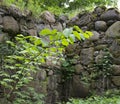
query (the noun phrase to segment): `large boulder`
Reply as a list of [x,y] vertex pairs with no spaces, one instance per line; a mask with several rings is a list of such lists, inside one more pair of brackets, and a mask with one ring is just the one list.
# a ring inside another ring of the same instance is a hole
[[49,24],[37,24],[36,28],[37,26],[37,29],[38,33],[39,32],[44,29],[46,29],[46,28],[51,30],[51,28]]
[[82,82],[81,81],[79,75],[74,75],[73,78],[73,80],[70,87],[71,87],[70,90],[70,97],[79,98],[84,98],[88,96],[89,90],[89,86],[87,86]]
[[79,20],[77,24],[80,26],[84,26],[89,25],[91,24],[94,18],[94,16],[92,14],[88,13],[87,13],[83,15]]
[[69,21],[68,20],[68,16],[66,15],[60,15],[59,18],[59,20],[61,23]]
[[120,21],[118,21],[116,22],[108,28],[105,34],[106,34],[106,37],[111,38],[120,38]]
[[37,30],[35,29],[31,29],[27,31],[30,36],[37,36]]
[[41,18],[47,23],[55,23],[56,20],[55,19],[54,15],[48,11],[46,11],[42,13]]
[[80,61],[83,65],[87,65],[93,62],[93,60],[94,48],[90,47],[91,48],[82,49],[81,52],[80,57]]
[[81,74],[84,70],[82,65],[80,64],[76,64],[75,67],[75,73],[77,74]]
[[4,23],[3,22],[2,16],[0,14],[0,24]]
[[72,18],[68,21],[67,25],[70,26],[78,25],[79,19],[79,18],[80,17],[76,16]]
[[19,27],[18,23],[13,17],[9,16],[5,16],[4,18],[3,16],[3,25],[4,31],[15,34],[19,32]]
[[101,7],[99,6],[94,9],[94,13],[98,15],[96,16],[100,16],[106,9],[106,7],[102,6]]
[[52,29],[55,29],[61,32],[62,32],[63,29],[61,23],[59,22],[56,23],[51,25]]
[[113,56],[117,58],[120,57],[120,39],[115,39],[117,40],[114,40],[110,48],[110,52],[111,52]]
[[90,37],[91,42],[92,41],[96,41],[99,40],[100,36],[100,34],[96,31],[92,31],[93,35],[94,36]]
[[110,8],[112,9],[109,9],[101,15],[101,20],[106,20],[104,21],[113,20],[120,20],[120,16],[119,18],[120,13],[118,12],[119,11],[114,8]]
[[120,75],[120,65],[113,65],[112,68],[114,76],[115,75]]
[[106,22],[102,21],[96,21],[95,24],[95,29],[98,31],[105,31],[107,28]]
[[112,81],[114,85],[120,87],[120,76],[112,76]]

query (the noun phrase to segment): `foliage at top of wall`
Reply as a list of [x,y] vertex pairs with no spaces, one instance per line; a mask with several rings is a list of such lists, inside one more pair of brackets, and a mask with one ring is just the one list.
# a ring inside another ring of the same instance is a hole
[[38,15],[44,10],[49,10],[54,13],[57,14],[61,14],[65,12],[65,11],[67,12],[73,10],[80,9],[78,8],[82,9],[86,9],[86,7],[90,7],[89,8],[93,7],[97,5],[110,5],[115,6],[117,2],[117,0],[116,1],[112,0],[106,0],[108,1],[104,0],[72,0],[74,1],[68,0],[39,0],[41,1],[37,0],[16,0],[18,1],[14,0],[4,0],[3,3],[4,4],[10,5],[13,4],[17,6],[21,9],[24,10],[22,9],[27,9],[32,11],[34,15],[35,14]]

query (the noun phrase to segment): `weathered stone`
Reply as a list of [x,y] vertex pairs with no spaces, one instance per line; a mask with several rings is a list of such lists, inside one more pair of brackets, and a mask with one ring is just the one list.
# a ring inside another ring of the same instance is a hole
[[119,87],[120,87],[120,76],[112,76],[112,80],[113,84]]
[[78,74],[82,73],[83,72],[83,68],[81,64],[77,64],[76,66],[75,64],[75,73]]
[[94,49],[96,50],[94,51],[99,51],[107,48],[107,45],[97,45]]
[[89,25],[92,21],[94,17],[92,14],[87,13],[85,14],[81,17],[77,23],[77,25],[82,26]]
[[89,87],[83,84],[80,79],[79,76],[80,75],[76,75],[74,76],[73,77],[73,81],[71,85],[71,89],[70,94],[71,96],[69,97],[80,98],[84,98],[88,96],[89,91]]
[[117,40],[114,40],[110,48],[110,51],[114,57],[120,57],[120,39],[115,39]]
[[48,89],[51,90],[55,90],[57,87],[57,78],[56,77],[58,76],[54,75],[51,75],[53,76],[49,76],[48,81]]
[[76,16],[72,18],[68,21],[67,25],[70,26],[77,25],[79,20],[78,16]]
[[13,17],[9,16],[5,16],[4,18],[3,16],[3,25],[4,31],[6,31],[12,33],[18,33],[19,31],[19,26],[17,22]]
[[120,27],[119,29],[120,25],[120,21],[118,21],[116,22],[108,28],[105,34],[106,34],[106,37],[113,38],[120,38]]
[[82,47],[85,48],[93,47],[94,45],[94,43],[93,42],[89,40],[85,40],[82,44]]
[[46,94],[47,92],[47,86],[48,82],[46,73],[45,69],[41,69],[35,73],[31,73],[32,77],[33,77],[33,81],[31,81],[29,85],[33,87],[37,93],[39,93]]
[[107,22],[107,26],[111,26],[112,24],[116,22],[116,20],[110,20],[108,21]]
[[99,6],[94,9],[94,13],[98,15],[96,16],[100,16],[106,9],[107,8],[103,6],[101,7]]
[[4,23],[3,22],[3,19],[1,15],[0,16],[0,24]]
[[62,32],[63,29],[61,23],[59,22],[56,23],[51,25],[52,29],[55,29],[61,32]]
[[31,36],[37,36],[37,30],[33,29],[29,29],[31,30],[28,30],[28,34]]
[[45,69],[43,69],[38,72],[37,73],[36,77],[40,80],[44,81],[46,79],[47,75]]
[[11,5],[8,9],[9,12],[12,16],[21,18],[22,16],[22,11],[14,5]]
[[46,11],[42,13],[41,18],[47,23],[55,23],[55,18],[53,14],[48,11]]
[[28,29],[26,23],[27,25],[26,20],[22,19],[20,19],[20,25],[19,23],[20,27],[20,31],[23,32],[24,32]]
[[50,56],[46,58],[46,63],[45,63],[47,67],[56,68],[60,69],[61,65],[61,64],[58,57],[52,56]]
[[0,43],[2,42],[6,42],[4,41],[8,40],[8,34],[6,33],[0,33]]
[[103,57],[105,53],[102,51],[100,51],[99,56],[98,54],[95,58],[95,62],[98,63],[100,62]]
[[46,28],[51,30],[51,28],[49,24],[39,24],[35,27],[37,27],[38,34],[42,29],[45,29]]
[[0,15],[2,15],[2,16],[9,13],[8,12],[6,9],[8,7],[4,6],[0,6]]
[[98,31],[105,31],[107,28],[106,22],[102,21],[96,21],[95,24],[95,29]]
[[93,41],[97,41],[99,39],[100,35],[97,31],[92,31],[93,35],[92,38],[91,36],[89,40]]
[[31,20],[31,22],[26,22],[26,25],[28,29],[35,29],[36,28],[35,23],[34,24]]
[[111,20],[116,20],[114,19],[119,20],[119,14],[118,10],[117,10],[113,8],[114,9],[110,8],[112,9],[109,9],[101,15],[101,19],[106,21]]
[[61,23],[69,21],[68,20],[68,16],[66,15],[60,15],[59,18],[59,20]]
[[120,75],[120,65],[113,65],[112,67],[112,71],[114,75]]
[[67,56],[72,57],[79,54],[80,53],[80,49],[79,45],[75,43],[76,44],[72,44],[67,47],[66,46],[65,52]]
[[81,52],[80,56],[80,60],[83,65],[87,65],[91,63],[92,61],[93,63],[93,60],[94,48],[91,47],[91,48],[82,49]]
[[115,64],[120,65],[120,57],[115,57],[117,58],[113,57],[113,64]]
[[54,72],[52,71],[54,70],[50,70],[48,73],[49,76],[53,75]]

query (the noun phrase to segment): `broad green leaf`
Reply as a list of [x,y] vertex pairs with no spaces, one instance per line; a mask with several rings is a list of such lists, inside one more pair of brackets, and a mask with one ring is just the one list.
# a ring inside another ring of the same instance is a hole
[[36,38],[36,40],[34,42],[35,45],[40,45],[41,43],[41,39],[40,38]]
[[64,34],[66,38],[72,33],[73,29],[74,28],[66,28],[65,30],[64,28],[63,34]]
[[76,31],[73,31],[73,33],[77,39],[81,40],[80,34]]
[[69,41],[68,43],[67,39],[62,39],[62,45],[67,46],[69,45]]
[[51,32],[52,35],[56,35],[57,31],[56,29],[53,29]]
[[84,32],[89,35],[89,37],[93,36],[93,33],[89,31]]
[[74,34],[70,34],[69,37],[72,43],[76,42],[75,41],[75,37]]
[[78,32],[83,33],[84,33],[78,26],[74,26],[74,30],[75,28]]
[[84,33],[84,37],[87,39],[89,39],[90,36],[88,35],[90,34]]
[[15,43],[10,41],[6,41],[7,44],[9,44],[14,47],[15,45]]
[[60,46],[61,42],[59,41],[55,41],[55,45],[58,46]]
[[43,29],[40,33],[40,35],[44,35],[42,36],[47,35],[48,35],[52,33],[53,32],[49,29]]
[[85,40],[84,34],[80,33],[79,33],[82,40]]
[[57,52],[57,48],[56,47],[52,47],[51,46],[50,51],[55,52]]
[[49,44],[50,43],[42,39],[41,41],[42,45],[42,47],[48,47]]

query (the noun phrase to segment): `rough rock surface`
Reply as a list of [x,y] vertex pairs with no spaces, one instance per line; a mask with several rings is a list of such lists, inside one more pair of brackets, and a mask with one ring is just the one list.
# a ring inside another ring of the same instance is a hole
[[13,33],[18,33],[19,31],[19,27],[18,23],[13,17],[9,16],[5,16],[4,18],[3,16],[3,25],[4,31],[7,31]]
[[107,29],[107,25],[106,22],[102,21],[96,21],[95,24],[95,29],[98,31],[105,31]]
[[106,37],[111,38],[120,38],[120,27],[119,29],[120,25],[120,21],[115,22],[113,25],[110,26],[106,32]]

